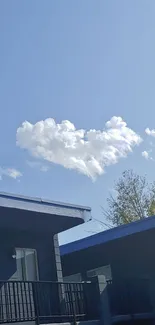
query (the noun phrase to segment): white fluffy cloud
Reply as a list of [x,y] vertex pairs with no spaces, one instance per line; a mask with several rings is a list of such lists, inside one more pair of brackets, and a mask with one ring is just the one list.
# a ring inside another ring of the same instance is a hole
[[146,128],[145,131],[146,134],[150,136],[155,137],[155,129],[150,130],[149,128]]
[[5,176],[10,177],[14,179],[16,179],[22,176],[22,173],[19,171],[13,168],[4,168],[0,167],[0,179],[2,179],[4,175]]
[[113,116],[106,124],[104,130],[98,130],[92,129],[88,130],[80,129],[76,129],[74,125],[70,121],[65,120],[58,124],[51,118],[32,124],[26,120],[19,128],[18,127],[16,136],[17,144],[20,148],[27,149],[32,156],[42,159],[46,161],[64,166],[65,168],[74,169],[87,176],[93,178],[104,173],[104,167],[117,163],[119,159],[127,156],[134,146],[139,145],[142,140],[140,136],[133,131],[132,129],[128,128],[126,122],[120,117]]
[[[151,142],[149,142],[149,149],[150,147],[149,151],[147,148],[147,151],[143,151],[142,154],[142,155],[146,160],[150,160],[155,161],[155,160],[152,156],[152,155],[154,152],[153,147],[154,149],[154,145],[153,141],[154,143],[153,138]],[[151,129],[147,127],[145,130],[145,134],[146,132],[147,136],[152,137],[154,138],[155,136],[155,129]]]
[[143,157],[147,160],[151,159],[149,152],[145,151],[143,151],[142,154]]

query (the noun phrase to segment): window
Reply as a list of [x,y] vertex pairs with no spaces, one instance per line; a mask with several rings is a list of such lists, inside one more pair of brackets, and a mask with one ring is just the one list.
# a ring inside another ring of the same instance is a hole
[[110,280],[112,280],[111,268],[110,265],[105,265],[107,266],[104,266],[94,269],[87,271],[87,276],[89,277],[93,277],[99,275],[104,275],[107,281]]
[[34,281],[38,279],[38,274],[37,259],[37,255],[36,250],[32,249],[18,248],[16,250],[16,260],[17,270],[16,277],[20,280],[30,281]]
[[64,277],[64,282],[81,282],[82,281],[81,276],[81,274],[79,273],[71,275],[70,276]]

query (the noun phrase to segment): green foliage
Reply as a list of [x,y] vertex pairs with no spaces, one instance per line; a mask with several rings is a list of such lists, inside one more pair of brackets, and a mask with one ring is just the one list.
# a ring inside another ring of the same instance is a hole
[[103,209],[104,216],[110,221],[111,221],[113,225],[118,225],[130,223],[130,222],[142,219],[151,215],[155,215],[155,184],[148,184],[146,177],[138,175],[131,170],[125,170],[119,180],[115,183],[114,190],[116,194],[115,196],[110,195],[110,196],[107,200],[108,205],[108,209],[106,210]]

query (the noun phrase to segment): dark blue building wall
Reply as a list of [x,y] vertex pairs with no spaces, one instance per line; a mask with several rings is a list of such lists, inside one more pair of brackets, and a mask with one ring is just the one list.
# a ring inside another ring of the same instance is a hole
[[55,235],[33,231],[15,231],[3,229],[4,230],[0,229],[0,280],[9,280],[16,271],[16,259],[12,258],[15,248],[29,248],[36,249],[37,253],[38,264],[39,274],[39,280],[47,281],[48,280],[56,281],[60,279],[57,278],[61,278],[61,268],[59,252],[57,236]]
[[115,279],[142,277],[154,278],[155,272],[155,229],[150,230],[138,233],[118,239],[110,241],[106,243],[94,246],[68,254],[61,256],[62,262],[63,276],[68,276],[72,274],[81,273],[83,278],[86,279],[86,271],[102,266],[110,264],[112,272],[112,278]]

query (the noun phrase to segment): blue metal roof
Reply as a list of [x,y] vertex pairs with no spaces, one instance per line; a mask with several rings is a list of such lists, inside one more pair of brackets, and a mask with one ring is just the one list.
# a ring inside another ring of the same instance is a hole
[[88,237],[82,239],[77,241],[73,242],[60,246],[60,251],[61,255],[65,255],[68,254],[85,249],[89,248],[90,247],[102,244],[127,236],[155,228],[155,216],[152,216],[135,222],[110,229]]

